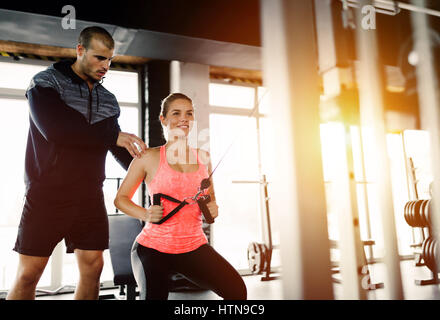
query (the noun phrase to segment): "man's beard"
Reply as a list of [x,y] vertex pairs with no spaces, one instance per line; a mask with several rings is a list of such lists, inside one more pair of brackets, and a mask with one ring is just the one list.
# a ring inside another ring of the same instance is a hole
[[87,74],[88,77],[90,82],[95,83],[100,81],[100,79],[97,79],[91,76],[89,75],[91,74]]

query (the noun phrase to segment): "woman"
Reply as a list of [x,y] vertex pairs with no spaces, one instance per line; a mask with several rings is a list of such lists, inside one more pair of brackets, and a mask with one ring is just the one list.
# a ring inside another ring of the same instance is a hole
[[[141,157],[133,160],[126,176],[119,189],[114,202],[117,208],[128,215],[146,222],[145,226],[137,237],[132,250],[132,264],[136,279],[141,290],[141,297],[150,300],[167,299],[169,276],[171,272],[180,273],[199,286],[213,291],[223,298],[233,300],[246,299],[247,295],[246,287],[241,277],[235,269],[209,245],[202,228],[202,214],[197,202],[188,199],[198,192],[202,180],[208,177],[211,170],[210,162],[201,160],[210,158],[207,152],[189,147],[187,138],[194,120],[194,110],[191,98],[179,93],[172,93],[162,101],[160,120],[168,133],[168,142],[161,147],[148,149]],[[162,198],[161,205],[153,205],[148,208],[138,206],[130,200],[144,179],[146,183],[152,200],[154,194],[161,193],[182,201],[187,199],[188,204],[184,206],[171,218],[160,224],[156,224],[179,204]],[[212,199],[207,206],[213,218],[217,218],[218,212],[212,185],[206,191]],[[207,167],[202,163],[208,163]]]

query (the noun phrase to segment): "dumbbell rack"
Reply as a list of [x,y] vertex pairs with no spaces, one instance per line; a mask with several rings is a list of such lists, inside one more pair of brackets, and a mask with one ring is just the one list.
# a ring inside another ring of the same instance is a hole
[[438,271],[436,259],[439,255],[438,245],[436,239],[433,240],[431,228],[431,212],[432,208],[431,204],[431,200],[416,200],[412,201],[408,201],[404,207],[404,217],[409,226],[416,228],[428,228],[428,237],[423,240],[421,254],[421,259],[423,259],[423,264],[418,265],[424,265],[428,267],[432,274],[432,278],[424,280],[414,280],[417,285],[439,284]]
[[[415,200],[407,202],[404,207],[404,216],[406,221],[412,228],[414,239],[414,229],[416,228],[420,230],[422,237],[422,243],[415,243],[410,246],[414,249],[416,267],[423,266],[427,266],[432,274],[431,279],[426,279],[422,280],[416,279],[415,284],[420,286],[440,283],[438,276],[438,269],[436,264],[437,250],[437,241],[432,237],[431,224],[431,200],[423,200],[419,199],[417,187],[418,181],[416,175],[416,169],[412,158],[408,157],[409,170],[413,194]],[[425,236],[425,229],[427,229],[427,236]]]
[[[416,242],[415,232],[414,232],[416,228],[413,227],[411,230],[412,232],[413,243],[409,246],[414,250],[414,256],[415,264],[417,267],[426,265],[423,260],[421,249],[422,250],[423,241],[426,239],[425,234],[424,227],[417,228],[421,235],[421,242]],[[412,188],[413,200],[419,200],[418,190],[417,188],[418,182],[416,174],[416,169],[412,157],[408,157],[408,163],[407,161],[408,166],[407,170],[409,171],[409,178],[408,183]],[[411,197],[410,189],[408,195]]]

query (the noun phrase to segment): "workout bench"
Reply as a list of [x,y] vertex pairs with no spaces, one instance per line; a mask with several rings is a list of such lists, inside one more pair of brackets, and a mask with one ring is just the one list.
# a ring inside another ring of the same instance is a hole
[[110,239],[109,248],[114,277],[113,281],[115,285],[120,286],[120,294],[124,296],[126,289],[126,300],[135,300],[137,295],[139,294],[136,290],[137,284],[133,274],[131,263],[131,248],[136,237],[141,231],[143,226],[140,220],[132,218],[124,214],[116,214],[114,215],[109,215],[109,235]]

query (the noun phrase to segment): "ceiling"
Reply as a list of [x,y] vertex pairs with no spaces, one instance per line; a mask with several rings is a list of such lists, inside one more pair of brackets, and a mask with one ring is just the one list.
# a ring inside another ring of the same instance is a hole
[[[107,5],[97,1],[42,1],[33,2],[11,1],[2,1],[0,9],[5,9],[51,16],[59,19],[65,16],[62,12],[63,7],[67,2],[75,7],[76,19],[89,22],[95,22],[139,30],[157,31],[165,34],[212,40],[223,42],[223,47],[227,43],[251,46],[252,48],[239,47],[242,52],[242,56],[249,55],[248,49],[255,58],[240,60],[235,59],[234,64],[222,64],[231,67],[243,66],[249,69],[260,69],[259,50],[261,46],[260,27],[260,0],[130,0],[111,2]],[[396,16],[377,14],[377,25],[379,48],[384,63],[390,65],[397,65],[404,45],[411,37],[411,24],[409,11],[403,10]],[[440,17],[431,17],[431,28],[440,34]],[[27,36],[36,39],[40,39],[41,35],[37,27],[26,31]],[[440,11],[440,0],[426,0],[427,7]],[[199,52],[203,43],[192,47],[197,48],[188,52],[188,56],[180,57],[186,61]],[[203,61],[213,60],[215,53],[220,53],[218,46],[211,48]],[[183,50],[169,39],[169,51]],[[155,42],[148,38],[139,38],[139,49],[142,44]],[[148,52],[148,57],[155,58],[161,54],[152,53]],[[344,38],[346,34],[340,34],[336,37],[337,41]],[[354,39],[349,37],[350,46],[354,46]],[[28,25],[32,25],[32,21],[19,21]],[[340,7],[341,2],[337,0],[332,1]],[[225,51],[232,52],[236,50],[228,47]],[[147,50],[152,50],[160,46],[155,45]],[[399,2],[411,3],[411,0],[403,0]],[[133,55],[137,56],[139,51],[133,50]],[[34,19],[41,24],[42,20]],[[336,14],[341,15],[341,9]],[[170,56],[169,58],[180,58]],[[251,65],[247,60],[252,61]],[[219,55],[215,59],[219,59]]]
[[[260,27],[260,0],[130,0],[110,2],[110,6],[98,1],[87,1],[73,0],[71,1],[37,1],[33,2],[11,1],[2,1],[0,8],[5,9],[62,17],[66,15],[61,12],[64,5],[69,4],[74,6],[76,11],[76,18],[79,20],[109,24],[127,28],[140,29],[213,40],[236,43],[254,46],[261,46]],[[383,23],[387,23],[383,30],[388,28],[394,31],[384,32],[384,37],[388,40],[396,36],[395,29],[400,28],[407,34],[406,27],[402,24],[408,24],[409,20],[405,19],[395,22],[399,19],[382,19]],[[440,11],[440,0],[426,0],[426,7]],[[440,18],[432,18],[432,24],[440,31]],[[411,3],[413,0],[401,0],[398,2]],[[403,15],[409,11],[402,10]]]
[[103,2],[99,1],[72,1],[36,1],[32,2],[12,1],[2,1],[0,8],[60,17],[66,16],[61,12],[64,5],[69,4],[75,7],[76,19],[85,21],[109,24],[127,28],[142,29],[192,37],[257,46],[261,46],[260,31],[259,0],[132,0]]

